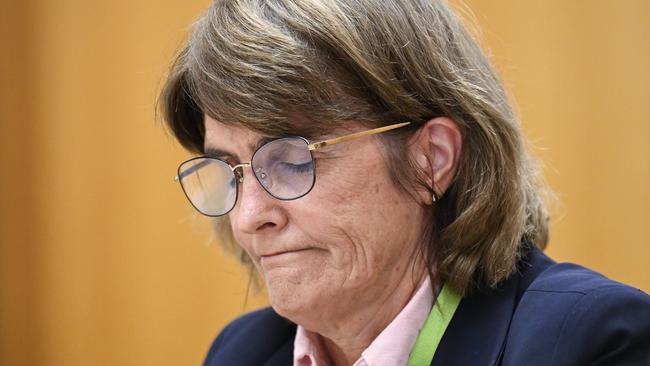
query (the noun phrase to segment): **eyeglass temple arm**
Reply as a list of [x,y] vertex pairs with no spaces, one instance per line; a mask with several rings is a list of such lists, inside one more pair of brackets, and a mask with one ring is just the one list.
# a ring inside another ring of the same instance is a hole
[[409,125],[411,122],[402,122],[404,123],[399,123],[381,127],[365,131],[358,132],[343,136],[326,140],[319,142],[312,143],[308,145],[309,150],[312,151],[320,148],[326,146],[333,145],[338,143],[352,140],[370,135],[377,134]]

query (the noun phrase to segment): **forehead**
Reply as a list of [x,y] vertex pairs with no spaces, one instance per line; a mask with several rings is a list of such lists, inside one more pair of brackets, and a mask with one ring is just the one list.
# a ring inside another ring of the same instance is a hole
[[266,136],[252,130],[237,126],[227,125],[216,120],[204,114],[205,135],[204,144],[204,151],[215,151],[214,150],[226,152],[230,155],[235,156],[242,156],[247,154],[251,154]]

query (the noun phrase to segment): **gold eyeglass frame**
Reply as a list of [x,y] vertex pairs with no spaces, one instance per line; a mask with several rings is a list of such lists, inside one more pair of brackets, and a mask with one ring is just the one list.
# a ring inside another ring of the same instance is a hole
[[[367,136],[382,133],[409,125],[412,122],[403,122],[364,131],[357,132],[342,136],[314,143],[308,143],[308,148],[310,152],[326,146],[329,146]],[[251,167],[251,161],[245,163],[241,163],[231,167],[233,173],[237,168]],[[178,175],[176,175],[173,180],[177,182],[180,180]]]
[[[305,141],[310,152],[328,146],[334,145],[339,143],[353,140],[367,136],[382,133],[409,125],[412,122],[402,122],[368,130],[357,132],[342,136],[313,143],[309,143],[304,137],[294,136],[294,138],[299,138]],[[180,176],[188,170],[193,170],[187,174],[191,174],[195,169],[199,169],[198,164],[182,172],[180,171],[180,167],[189,161],[202,158],[210,158],[206,156],[199,156],[184,162],[179,165],[179,169],[176,176],[174,177],[174,181],[179,182],[184,193],[194,208],[202,214],[207,216],[216,217],[226,215],[231,209],[222,214],[216,215],[207,214],[198,208],[190,198],[183,185]],[[232,166],[227,163],[239,183],[243,183],[244,176],[243,171],[244,167],[252,167],[252,160],[256,154],[254,153],[250,161]],[[310,192],[314,185],[315,178],[309,190],[303,194],[294,198],[286,199],[275,196],[272,192],[265,188],[268,193],[275,198],[281,200],[293,200],[302,197]],[[261,179],[265,179],[266,172],[262,171],[255,171],[254,174],[259,182],[263,186]],[[266,143],[269,143],[277,140],[273,140]],[[236,203],[237,198],[234,199]],[[259,173],[262,177],[258,176]]]

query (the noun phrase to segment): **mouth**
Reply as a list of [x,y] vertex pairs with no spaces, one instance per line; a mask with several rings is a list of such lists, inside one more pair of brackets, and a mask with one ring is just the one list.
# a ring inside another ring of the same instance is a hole
[[261,259],[278,257],[280,256],[297,253],[303,252],[311,249],[313,248],[304,248],[302,249],[290,250],[273,252],[266,254],[260,256]]
[[306,252],[310,251],[315,248],[305,248],[301,249],[291,250],[272,252],[260,256],[260,263],[264,268],[269,269],[276,266],[281,266],[292,265],[299,262],[302,259]]

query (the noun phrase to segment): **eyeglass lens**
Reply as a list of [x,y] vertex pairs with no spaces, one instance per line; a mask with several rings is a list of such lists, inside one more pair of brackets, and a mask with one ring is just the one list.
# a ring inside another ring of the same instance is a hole
[[[302,197],[312,189],[315,180],[313,159],[306,140],[299,137],[291,137],[274,140],[260,147],[254,154],[251,161],[251,166],[256,178],[265,190],[274,197],[281,200],[290,200]],[[213,216],[220,216],[229,212],[234,206],[237,199],[238,190],[237,185],[237,176],[229,164],[219,159],[207,157],[199,157],[187,161],[181,164],[178,175],[182,187],[187,197],[195,208],[204,215]]]

